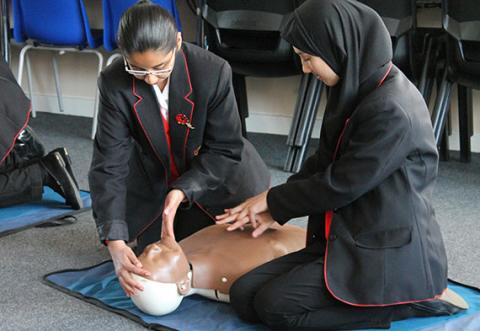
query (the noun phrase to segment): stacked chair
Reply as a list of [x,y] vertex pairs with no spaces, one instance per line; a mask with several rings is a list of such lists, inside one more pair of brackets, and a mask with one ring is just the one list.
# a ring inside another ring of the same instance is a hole
[[226,59],[232,67],[233,73],[233,82],[244,135],[246,135],[245,119],[248,115],[248,108],[245,81],[245,76],[268,77],[279,77],[299,74],[301,72],[299,62],[290,45],[280,37],[281,26],[287,15],[295,9],[296,2],[291,0],[271,1],[209,0],[197,0],[195,5],[198,17],[198,30],[197,43],[201,46]]
[[444,38],[441,44],[444,48],[445,59],[440,78],[438,90],[432,115],[432,120],[436,142],[443,147],[445,152],[448,152],[448,144],[441,142],[446,140],[445,136],[450,108],[451,95],[453,84],[458,84],[458,105],[460,145],[460,160],[464,162],[470,161],[471,155],[471,149],[470,142],[473,132],[472,109],[472,89],[480,89],[480,7],[477,0],[442,0],[442,26],[444,33]]
[[415,67],[413,61],[413,41],[417,23],[416,20],[416,5],[415,0],[358,0],[376,11],[382,19],[390,35],[392,41],[393,55],[393,63],[403,71],[412,81],[415,80]]
[[[102,45],[102,31],[91,29],[83,0],[13,0],[14,38],[16,42],[25,43],[20,52],[18,74],[18,83],[22,82],[24,67],[26,62],[28,83],[31,101],[33,105],[31,66],[28,54],[29,50],[44,50],[56,53],[52,59],[53,72],[60,113],[64,111],[60,81],[57,55],[61,55],[67,52],[75,52],[93,54],[98,58],[97,74],[102,70],[104,60],[102,54],[97,48]],[[124,11],[136,2],[136,0],[103,0],[104,27],[103,34],[103,45],[106,50],[111,52],[117,48],[116,41],[116,35],[120,18]],[[168,10],[175,19],[179,30],[181,31],[180,21],[176,6],[175,0],[154,0],[153,2],[158,4]],[[98,100],[98,92],[96,89],[91,134],[92,140],[95,135],[97,124]],[[120,54],[115,53],[106,61],[109,63]],[[35,108],[32,106],[32,115],[35,116]],[[97,85],[93,81],[91,85]]]
[[[91,30],[83,0],[13,0],[14,36],[15,40],[20,43],[25,43],[20,52],[18,74],[18,84],[22,83],[24,63],[27,63],[27,75],[31,101],[34,105],[32,89],[31,66],[27,52],[31,50],[40,50],[54,52],[55,54],[52,58],[53,71],[58,103],[60,112],[64,111],[61,88],[59,77],[57,55],[61,55],[67,52],[75,52],[92,54],[96,55],[98,62],[97,72],[100,73],[103,65],[103,56],[96,48],[101,45],[101,31]],[[95,134],[96,122],[96,116],[98,105],[98,95],[96,91],[94,105],[92,131],[92,138]],[[32,106],[32,116],[35,116],[35,108]]]
[[[272,2],[260,1],[197,0],[195,4],[196,12],[199,18],[197,32],[197,43],[203,47],[226,59],[233,68],[233,83],[241,120],[243,133],[246,137],[246,125],[245,120],[248,115],[248,106],[246,90],[245,77],[249,76],[262,77],[281,77],[301,74],[301,64],[291,45],[281,38],[280,34],[282,24],[286,18],[302,1],[285,0]],[[297,171],[300,167],[306,151],[316,115],[321,93],[322,84],[311,75],[303,75],[300,85],[300,89],[294,112],[294,116],[287,141],[289,148],[287,159],[284,168],[288,171]]]

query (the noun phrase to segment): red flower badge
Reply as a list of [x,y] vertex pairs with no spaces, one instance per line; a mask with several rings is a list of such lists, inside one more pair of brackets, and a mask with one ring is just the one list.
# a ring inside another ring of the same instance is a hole
[[186,115],[182,114],[177,114],[176,116],[176,120],[177,124],[181,125],[185,125],[186,126],[190,129],[194,129],[195,128],[191,125],[190,121]]

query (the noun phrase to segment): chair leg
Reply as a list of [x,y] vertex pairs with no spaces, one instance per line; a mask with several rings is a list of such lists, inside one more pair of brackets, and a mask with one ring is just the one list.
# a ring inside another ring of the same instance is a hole
[[305,138],[303,145],[301,146],[293,167],[293,172],[297,172],[300,170],[305,158],[311,139],[311,135],[313,130],[322,92],[324,85],[319,81],[315,79],[313,89],[312,97],[313,99],[309,106],[311,108],[308,112],[310,116],[308,117],[306,125]]
[[427,73],[427,80],[424,92],[424,97],[427,102],[427,105],[430,105],[431,96],[435,83],[437,83],[437,92],[439,88],[443,70],[443,64],[438,63],[441,57],[442,46],[442,42],[436,38],[433,44],[433,54],[430,60],[431,62],[436,63],[430,69]]
[[233,87],[236,100],[241,121],[242,127],[242,133],[243,137],[247,138],[246,121],[247,116],[248,118],[248,103],[246,87],[246,83],[245,76],[234,73],[232,79]]
[[427,45],[424,62],[422,68],[422,70],[419,84],[418,88],[420,92],[426,101],[428,101],[426,93],[427,87],[428,74],[431,54],[433,39],[433,38],[430,34],[427,38]]
[[[440,152],[440,156],[439,156],[441,161],[449,161],[450,157],[449,148],[449,135],[448,130],[449,132],[448,126],[450,125],[445,125],[444,131],[442,136],[439,150]],[[447,116],[447,124],[450,124],[450,121]]]
[[295,146],[296,138],[300,123],[300,119],[302,116],[303,106],[305,99],[306,93],[310,80],[309,74],[304,74],[301,79],[295,107],[291,125],[287,139],[287,146]]
[[109,66],[113,61],[114,60],[119,57],[121,57],[121,54],[117,53],[112,54],[109,58],[108,58],[106,62],[106,66]]
[[319,94],[322,87],[322,83],[312,75],[310,74],[310,78],[308,86],[306,91],[306,95],[304,101],[302,113],[300,120],[299,128],[295,140],[295,146],[302,147],[307,143],[309,138],[308,133],[308,129],[310,125],[312,118],[312,112],[316,112],[318,104],[319,98]]
[[312,75],[304,75],[301,82],[299,94],[297,98],[297,102],[290,132],[287,142],[289,148],[286,161],[284,165],[284,170],[290,172],[298,172],[302,165],[306,154],[313,129],[320,99],[323,88],[323,84]]
[[29,97],[31,102],[32,116],[34,119],[36,116],[36,106],[34,102],[33,90],[32,77],[31,63],[29,54],[25,54],[26,59],[27,75],[27,80],[29,91]]
[[26,61],[27,63],[27,76],[29,80],[28,85],[29,83],[29,95],[32,105],[32,117],[36,117],[36,113],[33,110],[33,96],[31,80],[30,67],[28,60],[27,51],[34,47],[31,45],[25,45],[21,50],[19,56],[19,60],[17,76],[17,81],[20,86],[22,85],[23,75],[23,71],[25,63]]
[[21,86],[23,78],[23,70],[25,62],[25,55],[29,49],[30,49],[34,46],[30,45],[23,46],[19,54],[19,60],[17,77],[17,81],[20,86]]
[[196,42],[198,47],[204,48],[206,47],[205,42],[205,23],[202,16],[202,11],[204,6],[203,1],[204,0],[198,0],[196,1],[197,13],[197,27]]
[[294,172],[295,164],[299,154],[301,145],[297,145],[299,132],[305,129],[301,128],[305,126],[305,119],[306,114],[304,114],[307,110],[305,106],[306,97],[311,85],[314,78],[309,74],[304,74],[301,79],[295,107],[294,114],[287,139],[287,143],[288,149],[286,161],[285,161],[283,170],[289,172]]
[[460,162],[469,162],[471,158],[471,143],[470,139],[471,135],[471,119],[470,115],[472,111],[472,93],[471,89],[464,86],[458,84],[458,105],[459,127],[460,153]]
[[[95,137],[96,132],[98,123],[98,115],[99,95],[99,91],[97,85],[95,84],[96,87],[95,90],[94,104],[93,117],[91,135],[91,139],[94,139]],[[97,56],[98,60],[97,77],[99,76],[103,67],[103,60],[104,62],[103,56],[100,52],[96,51],[92,52]],[[111,60],[112,56],[108,59]]]
[[452,83],[448,80],[447,75],[448,70],[449,69],[445,68],[441,81],[432,115],[432,122],[435,140],[437,146],[439,145],[443,134],[449,108],[450,99]]
[[[52,58],[52,62],[54,77],[54,79],[56,91],[58,103],[59,111],[63,113],[64,111],[64,107],[61,88],[59,75],[58,70],[58,59],[56,54],[54,54]],[[60,55],[64,53],[59,52]]]

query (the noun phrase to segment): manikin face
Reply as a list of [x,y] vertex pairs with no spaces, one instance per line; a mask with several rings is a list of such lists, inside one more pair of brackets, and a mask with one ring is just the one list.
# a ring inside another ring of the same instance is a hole
[[182,38],[179,32],[177,35],[177,43],[175,48],[169,51],[149,50],[142,52],[135,52],[125,57],[125,61],[126,69],[136,78],[144,81],[150,85],[155,85],[164,86],[173,70],[177,50],[181,50]]
[[328,64],[319,57],[308,54],[294,47],[293,46],[294,52],[298,54],[301,60],[302,64],[302,69],[305,74],[312,73],[317,79],[322,81],[326,85],[331,87],[336,85],[340,79],[338,75],[334,72]]
[[191,277],[189,264],[180,246],[172,238],[165,238],[148,246],[138,258],[146,270],[151,272],[151,276],[147,279],[137,275],[133,274],[133,277],[143,285],[144,290],[131,297],[132,300],[137,307],[144,312],[152,315],[161,316],[173,312],[180,304],[184,295],[187,295],[190,290],[190,281]]
[[188,261],[182,249],[178,243],[170,237],[166,237],[159,241],[149,245],[138,258],[142,264],[145,270],[149,271],[152,275],[148,279],[155,281],[165,283],[179,283],[189,278],[187,276],[190,269]]

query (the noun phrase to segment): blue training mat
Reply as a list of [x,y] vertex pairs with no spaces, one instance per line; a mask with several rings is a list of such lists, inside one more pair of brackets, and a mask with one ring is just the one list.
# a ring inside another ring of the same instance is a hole
[[227,304],[206,299],[196,295],[184,298],[178,309],[174,312],[165,316],[157,317],[146,314],[137,309],[131,300],[124,293],[120,286],[111,261],[106,261],[98,265],[89,268],[77,270],[66,270],[48,274],[44,278],[49,285],[76,297],[129,318],[151,329],[157,330],[220,331],[254,331],[264,331],[269,330],[261,325],[254,325],[241,321],[234,313],[231,307]]
[[[213,301],[197,296],[185,297],[177,311],[165,316],[157,317],[145,314],[136,308],[131,300],[125,296],[114,273],[112,261],[106,261],[98,265],[84,269],[59,271],[46,275],[44,279],[48,285],[86,301],[129,318],[151,329],[158,330],[219,331],[246,330],[268,330],[265,326],[248,324],[239,319],[228,304]],[[389,330],[394,331],[459,331],[473,331],[480,330],[480,290],[451,281],[448,286],[458,293],[469,303],[470,307],[467,311],[459,313],[453,316],[418,318],[394,322]]]
[[56,219],[58,219],[76,214],[85,210],[91,207],[90,193],[86,191],[80,191],[80,194],[83,201],[84,208],[80,210],[74,210],[65,204],[65,199],[48,187],[44,187],[43,197],[41,201],[17,205],[0,209],[0,237],[9,234]]

